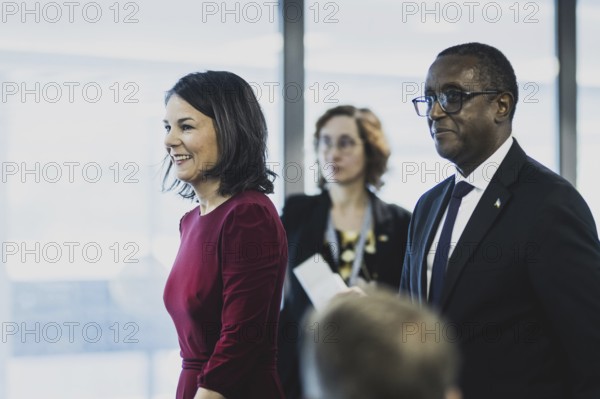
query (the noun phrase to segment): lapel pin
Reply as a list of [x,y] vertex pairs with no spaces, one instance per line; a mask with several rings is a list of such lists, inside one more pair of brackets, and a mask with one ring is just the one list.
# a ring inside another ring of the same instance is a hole
[[388,241],[388,236],[384,234],[380,234],[382,235],[379,235],[378,239],[380,240],[378,241],[384,242]]
[[494,204],[495,207],[499,209],[501,205],[501,202],[499,198],[498,198]]

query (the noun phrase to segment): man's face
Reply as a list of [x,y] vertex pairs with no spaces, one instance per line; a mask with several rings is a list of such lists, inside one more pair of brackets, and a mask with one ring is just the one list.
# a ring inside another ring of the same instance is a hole
[[[493,95],[479,95],[462,98],[462,108],[457,112],[449,114],[442,110],[438,101],[434,102],[428,116],[428,123],[431,135],[434,140],[437,152],[440,156],[453,162],[462,172],[465,176],[469,174],[492,154],[499,147],[499,125],[494,121],[497,108],[493,100],[497,96]],[[481,81],[476,67],[477,59],[471,56],[448,55],[437,58],[431,66],[427,75],[425,89],[425,95],[437,95],[450,89],[466,92],[489,90],[496,89],[488,86],[486,81]]]

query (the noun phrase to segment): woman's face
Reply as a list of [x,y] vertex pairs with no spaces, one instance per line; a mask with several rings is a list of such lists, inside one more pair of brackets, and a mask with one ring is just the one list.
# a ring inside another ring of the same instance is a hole
[[196,109],[180,97],[172,94],[166,105],[166,113],[164,121],[166,133],[165,140],[166,149],[175,169],[177,178],[195,187],[204,181],[203,174],[207,169],[214,167],[218,160],[219,155],[216,132],[213,120]]
[[365,178],[366,160],[364,144],[360,137],[356,121],[353,117],[342,115],[332,117],[326,122],[320,130],[319,139],[317,147],[320,172],[327,182],[331,184],[336,184],[345,185],[361,181],[364,183]]

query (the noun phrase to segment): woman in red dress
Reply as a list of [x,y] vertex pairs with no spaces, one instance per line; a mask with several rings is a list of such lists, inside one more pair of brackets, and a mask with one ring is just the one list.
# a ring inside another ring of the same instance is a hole
[[[178,189],[181,196],[197,200],[200,205],[184,215],[180,222],[181,244],[164,291],[165,305],[174,322],[178,334],[182,359],[182,367],[176,395],[176,399],[279,399],[283,396],[276,370],[276,335],[282,288],[287,261],[287,245],[286,236],[275,207],[266,195],[272,192],[274,174],[266,167],[266,123],[258,102],[249,84],[236,75],[228,72],[209,71],[186,75],[166,94],[165,139],[168,167],[162,184],[165,190]],[[176,178],[172,184],[167,183],[172,169]]]

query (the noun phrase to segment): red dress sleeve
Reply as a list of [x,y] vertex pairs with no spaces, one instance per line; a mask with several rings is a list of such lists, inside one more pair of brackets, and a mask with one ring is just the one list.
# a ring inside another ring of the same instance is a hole
[[223,288],[220,337],[211,356],[198,380],[198,386],[219,392],[226,397],[234,389],[245,384],[252,371],[273,359],[276,348],[275,333],[281,293],[282,277],[285,272],[285,263],[282,263],[282,255],[287,259],[287,245],[281,241],[285,239],[272,214],[262,204],[246,203],[233,208],[224,221],[220,241],[220,263]]

